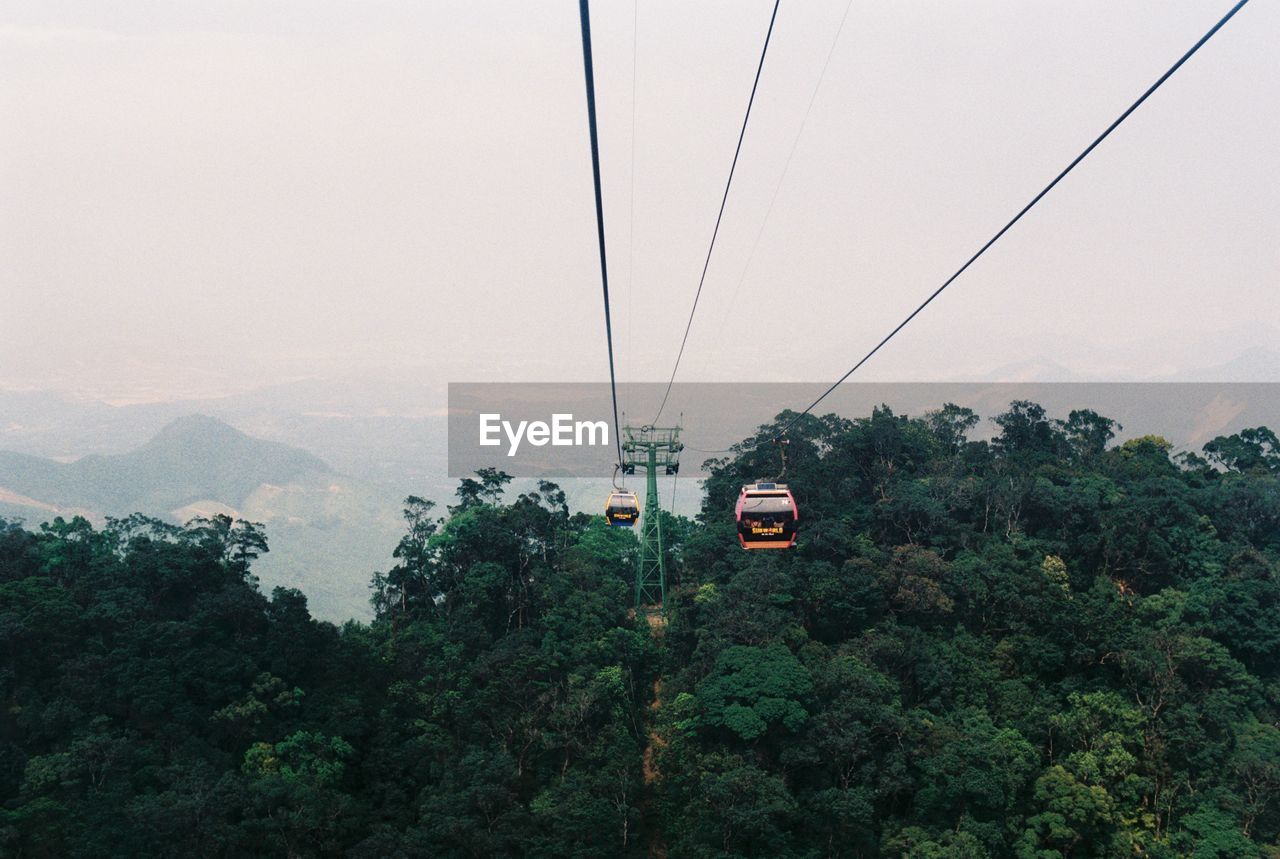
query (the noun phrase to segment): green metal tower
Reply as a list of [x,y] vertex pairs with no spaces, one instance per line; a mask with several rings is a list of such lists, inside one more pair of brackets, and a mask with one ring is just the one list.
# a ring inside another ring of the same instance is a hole
[[679,441],[680,427],[659,428],[650,426],[639,427],[627,426],[623,428],[623,460],[622,467],[624,474],[634,474],[637,467],[646,469],[646,494],[640,526],[640,552],[636,574],[635,603],[637,611],[643,611],[647,607],[657,607],[660,611],[665,602],[665,566],[657,487],[657,473],[660,468],[668,475],[677,474],[679,469],[679,454],[684,445]]

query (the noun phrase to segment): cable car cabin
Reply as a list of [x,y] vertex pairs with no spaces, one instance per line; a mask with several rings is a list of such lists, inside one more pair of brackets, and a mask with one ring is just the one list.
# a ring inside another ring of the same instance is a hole
[[798,531],[798,511],[793,497],[785,484],[767,483],[757,483],[743,486],[735,510],[739,538],[743,549],[786,549],[794,545]]
[[605,509],[605,516],[610,526],[627,527],[633,527],[638,519],[640,510],[636,494],[628,491],[614,491],[609,496]]

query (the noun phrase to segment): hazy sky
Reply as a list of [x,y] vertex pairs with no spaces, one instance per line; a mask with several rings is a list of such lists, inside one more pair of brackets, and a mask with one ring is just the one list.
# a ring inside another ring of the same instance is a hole
[[[56,386],[114,396],[211,393],[304,375],[396,370],[439,380],[601,380],[606,372],[577,12],[572,0],[525,2],[128,2],[3,0],[0,12],[0,384]],[[834,379],[948,275],[1227,10],[1230,0],[1018,2],[783,0],[742,157],[681,374],[681,380]],[[866,379],[944,379],[1042,355],[1085,373],[1148,376],[1274,342],[1280,307],[1280,4],[1255,0],[1026,219],[867,368]],[[772,4],[767,0],[600,1],[592,4],[606,210],[620,375],[629,380],[665,380],[688,313]],[[844,10],[849,14],[781,187],[780,179]]]

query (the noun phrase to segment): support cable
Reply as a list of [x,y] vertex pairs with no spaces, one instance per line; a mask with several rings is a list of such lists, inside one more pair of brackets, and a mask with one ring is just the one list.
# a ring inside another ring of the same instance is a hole
[[630,372],[634,375],[632,328],[633,318],[634,240],[635,194],[636,111],[638,36],[638,10],[639,0],[633,0],[633,34],[631,104],[630,166],[629,216],[627,295],[626,313],[627,319],[627,332],[626,355]]
[[773,9],[742,125],[706,257],[680,347],[671,375],[658,411],[651,423],[656,425],[666,405],[687,341],[704,283],[727,201],[750,115],[781,0],[775,0]]
[[832,40],[816,83],[811,93],[808,103],[780,175],[743,268],[721,321],[717,336],[718,341],[722,339],[725,324],[736,306],[737,300],[761,243],[765,231],[803,135],[835,50],[851,10],[852,0],[848,0],[843,14]]
[[609,365],[615,439],[619,466],[623,461],[618,413],[617,392],[610,308],[599,151],[589,12],[589,0],[580,0],[580,13],[590,140],[594,185],[594,192],[604,307],[604,313]]
[[1240,0],[1133,103],[1006,224],[939,287],[860,360],[807,407],[790,421],[777,435],[781,437],[864,364],[909,323],[962,274],[1119,126],[1236,14],[1249,0]]

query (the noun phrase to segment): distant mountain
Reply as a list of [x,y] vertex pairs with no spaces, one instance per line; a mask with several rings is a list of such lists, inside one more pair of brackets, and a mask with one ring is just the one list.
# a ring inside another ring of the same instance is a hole
[[384,487],[393,501],[411,493],[446,497],[452,494],[453,484],[446,479],[446,446],[445,393],[443,387],[426,383],[391,384],[385,380],[316,380],[312,378],[212,399],[114,405],[53,391],[17,391],[0,388],[0,448],[66,462],[90,454],[118,454],[134,450],[142,439],[149,439],[177,418],[194,412],[215,417],[254,437],[271,440],[312,451],[338,471]]
[[956,382],[987,382],[1010,383],[1049,382],[1066,382],[1085,381],[1085,377],[1044,356],[1036,356],[1032,358],[999,366],[986,373],[958,376],[948,380]]
[[0,517],[38,523],[59,516],[83,515],[100,525],[106,517],[139,512],[178,523],[219,513],[264,523],[271,550],[254,565],[266,591],[278,585],[305,589],[316,616],[337,621],[368,616],[368,580],[373,569],[386,569],[401,530],[398,498],[334,471],[325,461],[298,447],[252,437],[213,417],[189,414],[169,421],[147,443],[125,453],[87,456],[67,463],[10,451],[0,451]]
[[0,387],[0,447],[45,457],[65,460],[91,453],[121,452],[137,445],[139,439],[150,437],[168,422],[184,412],[180,404],[123,408],[57,391],[7,390]]
[[[1043,355],[1002,365],[981,373],[971,373],[950,377],[949,382],[1037,383],[1085,382],[1089,383],[1146,381],[1153,382],[1180,382],[1247,383],[1280,381],[1280,350],[1259,346],[1253,346],[1240,350],[1221,349],[1216,363],[1185,365],[1176,371],[1145,375],[1113,370],[1103,372],[1079,371],[1067,367]],[[1221,354],[1235,354],[1230,360],[1220,361]],[[1206,360],[1212,360],[1213,352],[1206,352]]]
[[1261,347],[1253,347],[1240,353],[1230,360],[1223,363],[1207,367],[1186,369],[1155,379],[1159,381],[1194,382],[1265,382],[1280,381],[1280,351]]
[[253,438],[218,420],[200,414],[174,419],[142,447],[125,454],[87,456],[68,464],[17,453],[0,451],[0,488],[52,505],[86,507],[113,515],[139,511],[169,511],[208,498],[236,507],[262,483],[287,484],[308,476],[333,473],[326,463],[308,452],[282,444]]
[[[1253,322],[1220,329],[1205,329],[1199,326],[1152,335],[1140,336],[1131,341],[1114,341],[1099,347],[1098,357],[1104,364],[1137,368],[1148,366],[1153,368],[1148,374],[1169,381],[1272,381],[1275,376],[1263,376],[1250,372],[1240,375],[1239,371],[1247,369],[1258,353],[1274,352],[1280,345],[1280,327],[1260,319]],[[1137,374],[1132,370],[1126,375],[1133,377]],[[1160,366],[1169,368],[1164,370],[1155,369]]]

